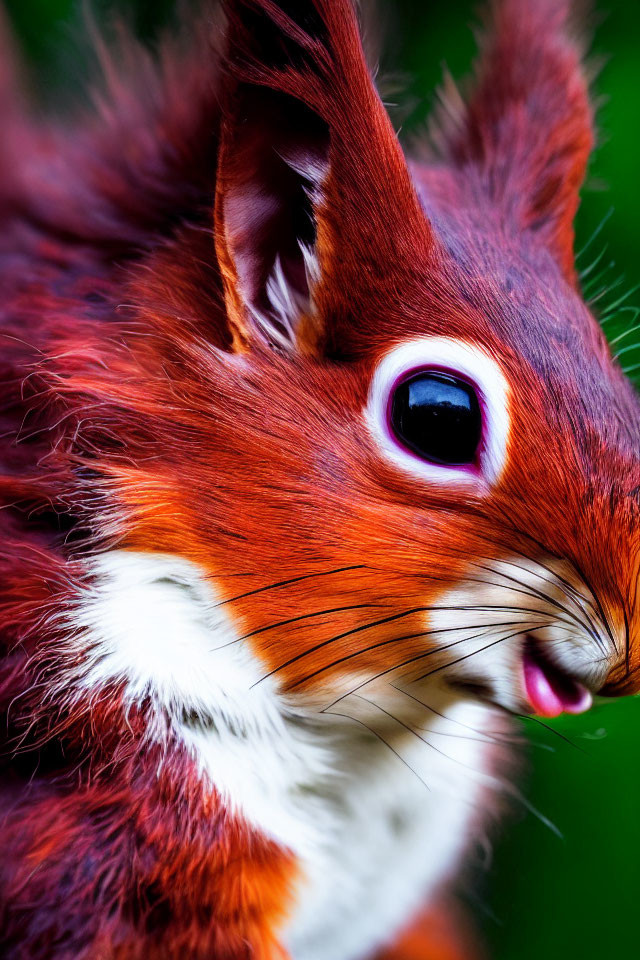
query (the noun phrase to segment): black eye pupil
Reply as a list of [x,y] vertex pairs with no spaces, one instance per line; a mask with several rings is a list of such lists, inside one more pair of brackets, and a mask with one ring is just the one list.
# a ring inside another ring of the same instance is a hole
[[454,376],[436,371],[417,373],[398,385],[393,395],[391,410],[391,426],[398,439],[409,449],[424,459],[439,464],[456,466],[474,464],[481,438],[482,428],[482,417],[477,397],[472,387],[464,381]]

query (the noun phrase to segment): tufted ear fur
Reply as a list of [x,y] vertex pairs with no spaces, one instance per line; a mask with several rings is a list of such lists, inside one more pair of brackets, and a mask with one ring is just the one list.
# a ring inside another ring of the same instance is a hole
[[[358,272],[358,264],[376,257],[383,270],[402,252],[403,239],[412,224],[426,245],[431,236],[412,187],[404,157],[369,75],[362,49],[355,13],[350,0],[227,0],[228,42],[215,210],[216,242],[235,348],[244,350],[255,337],[287,349],[315,355],[330,336],[328,302],[343,296]],[[393,222],[403,226],[394,232]]]
[[581,47],[571,36],[571,0],[502,0],[493,4],[493,22],[485,41],[474,91],[466,105],[448,103],[450,121],[439,134],[445,155],[458,166],[476,170],[493,203],[503,208],[505,222],[537,239],[549,249],[570,284],[576,282],[573,245],[573,222],[593,140],[592,119],[587,80],[581,65]]

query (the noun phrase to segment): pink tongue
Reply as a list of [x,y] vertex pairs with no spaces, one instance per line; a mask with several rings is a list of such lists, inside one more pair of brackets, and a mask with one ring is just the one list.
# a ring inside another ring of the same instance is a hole
[[534,651],[529,648],[525,651],[523,662],[524,672],[524,681],[527,697],[535,713],[544,717],[555,717],[563,713],[579,714],[589,709],[592,704],[592,695],[582,684],[563,675],[553,667],[536,656]]

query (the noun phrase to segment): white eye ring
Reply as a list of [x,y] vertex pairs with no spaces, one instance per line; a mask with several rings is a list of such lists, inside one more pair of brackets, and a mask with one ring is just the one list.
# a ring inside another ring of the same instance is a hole
[[[442,485],[466,486],[477,492],[479,487],[496,484],[505,465],[509,433],[509,386],[499,364],[484,350],[467,342],[441,337],[418,339],[400,344],[382,359],[373,376],[365,415],[369,428],[382,452],[393,462],[407,472],[423,480]],[[437,370],[459,375],[474,386],[482,412],[482,435],[478,455],[478,465],[449,466],[428,462],[403,446],[392,431],[389,415],[391,397],[397,385],[409,375],[423,370]]]

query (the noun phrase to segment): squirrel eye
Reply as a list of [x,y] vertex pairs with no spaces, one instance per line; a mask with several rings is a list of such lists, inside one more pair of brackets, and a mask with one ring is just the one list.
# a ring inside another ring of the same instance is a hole
[[461,466],[475,463],[482,435],[482,416],[477,396],[471,385],[465,381],[447,373],[432,370],[417,373],[400,382],[395,388],[391,398],[390,425],[397,438],[403,445],[426,461],[449,466]]
[[364,413],[368,427],[381,453],[399,468],[432,486],[465,487],[475,495],[484,496],[498,479],[505,465],[510,427],[508,383],[497,359],[479,345],[449,337],[424,337],[405,341],[394,346],[379,360],[372,377]]

